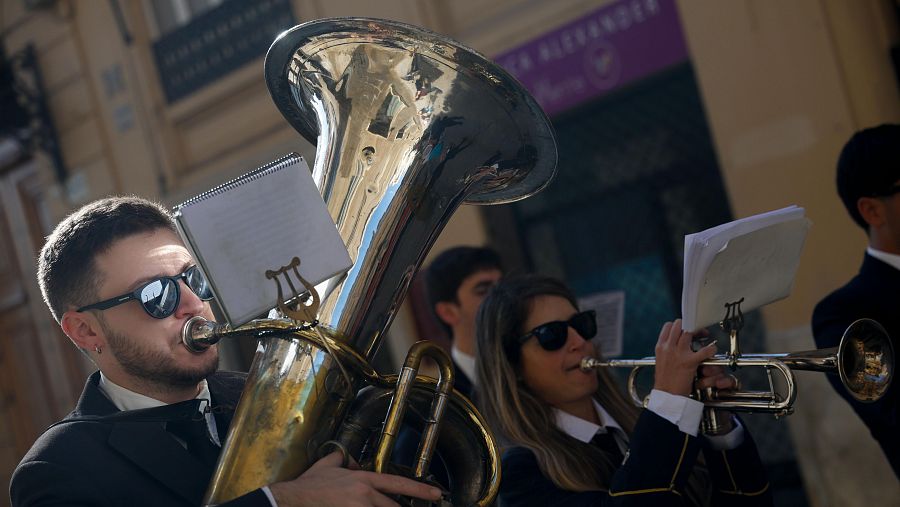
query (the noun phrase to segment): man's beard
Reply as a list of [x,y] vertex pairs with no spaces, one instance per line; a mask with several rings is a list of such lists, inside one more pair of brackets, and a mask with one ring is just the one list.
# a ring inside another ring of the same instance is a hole
[[142,348],[137,340],[132,340],[125,334],[114,331],[101,322],[103,328],[107,338],[108,347],[124,371],[140,382],[145,384],[152,389],[165,391],[171,389],[177,389],[195,386],[218,369],[218,355],[216,351],[206,352],[214,354],[215,359],[209,361],[204,365],[193,369],[181,368],[174,364],[171,358],[161,352]]

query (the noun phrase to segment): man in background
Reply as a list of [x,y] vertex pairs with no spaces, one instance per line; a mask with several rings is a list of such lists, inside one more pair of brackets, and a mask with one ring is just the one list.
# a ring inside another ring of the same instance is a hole
[[[900,348],[900,246],[900,143],[900,125],[886,124],[858,132],[846,143],[840,155],[837,166],[837,185],[838,193],[851,217],[867,234],[868,244],[859,273],[845,285],[824,298],[815,308],[812,321],[814,336],[818,347],[836,347],[849,324],[860,318],[869,318],[878,321],[888,332],[896,355]],[[884,451],[896,475],[900,478],[900,414],[898,410],[898,382],[894,382],[882,399],[872,403],[863,403],[853,398],[842,386],[837,376],[828,375],[829,380],[841,396],[845,398],[868,427]]]
[[427,269],[425,281],[431,305],[436,317],[449,334],[452,343],[451,354],[456,372],[455,388],[468,397],[472,395],[475,376],[475,318],[479,305],[489,291],[503,275],[499,254],[488,248],[463,246],[449,249],[443,252],[434,259]]

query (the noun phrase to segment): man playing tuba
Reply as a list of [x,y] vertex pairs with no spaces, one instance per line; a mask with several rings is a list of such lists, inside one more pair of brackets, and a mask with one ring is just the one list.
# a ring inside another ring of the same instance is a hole
[[[189,352],[180,340],[183,323],[196,315],[211,319],[209,286],[177,234],[172,217],[161,205],[136,197],[113,197],[89,203],[62,221],[48,238],[39,257],[38,278],[45,302],[65,333],[100,369],[89,377],[74,411],[41,435],[15,470],[9,491],[15,507],[51,505],[200,505],[245,381],[243,373],[218,372],[218,350],[214,345],[201,353]],[[225,504],[238,506],[367,505],[396,505],[387,495],[396,494],[431,500],[440,498],[440,490],[407,478],[343,468],[338,452],[321,459],[297,478],[260,488]]]

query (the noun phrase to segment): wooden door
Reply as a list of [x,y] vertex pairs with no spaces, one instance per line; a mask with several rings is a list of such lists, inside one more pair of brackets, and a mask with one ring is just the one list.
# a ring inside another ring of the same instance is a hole
[[25,385],[28,374],[22,370],[24,363],[16,349],[17,337],[34,341],[36,334],[30,319],[27,292],[22,282],[5,211],[0,205],[0,484],[8,484],[12,470],[36,437],[36,421],[28,400],[29,386]]
[[[41,432],[50,424],[71,411],[83,385],[87,367],[86,362],[62,333],[42,301],[35,277],[38,250],[51,226],[43,213],[46,185],[42,183],[33,164],[29,163],[0,175],[0,484],[7,485],[15,466]],[[6,505],[8,498],[4,493],[0,498],[0,506]]]

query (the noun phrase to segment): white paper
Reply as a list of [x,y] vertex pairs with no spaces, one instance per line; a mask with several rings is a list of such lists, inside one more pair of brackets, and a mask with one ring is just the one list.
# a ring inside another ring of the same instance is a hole
[[685,237],[684,276],[682,300],[683,329],[694,330],[719,322],[725,315],[725,304],[744,300],[740,307],[743,313],[789,296],[810,221],[804,217],[803,207],[791,206],[782,209],[734,221]]
[[595,293],[578,299],[580,310],[595,310],[597,318],[597,335],[592,341],[596,350],[605,358],[622,356],[623,350],[623,338],[625,291],[618,290]]
[[[278,296],[276,283],[265,276],[266,270],[276,270],[289,264],[296,255],[301,261],[298,272],[313,286],[349,269],[352,261],[303,158],[297,155],[281,167],[262,176],[240,179],[226,190],[176,208],[176,216],[182,235],[211,284],[217,301],[229,323],[236,327],[268,311],[276,305]],[[281,277],[285,300],[292,296],[289,287]],[[296,288],[302,287],[290,272]]]

